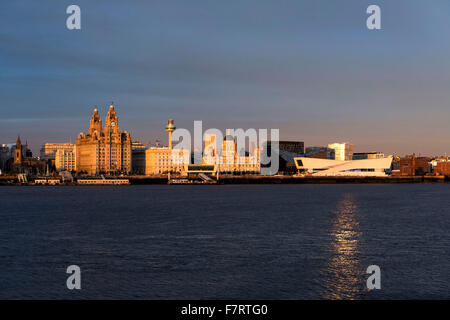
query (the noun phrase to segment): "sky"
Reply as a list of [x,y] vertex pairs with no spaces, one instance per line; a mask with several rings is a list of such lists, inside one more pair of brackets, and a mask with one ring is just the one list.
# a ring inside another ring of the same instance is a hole
[[[450,25],[448,0],[399,0],[393,1],[365,0],[302,0],[154,1],[78,0],[0,1],[0,143],[15,143],[18,133],[36,154],[44,142],[75,142],[78,133],[87,131],[93,109],[98,106],[103,120],[111,101],[115,103],[121,129],[130,132],[133,139],[145,143],[168,139],[163,129],[169,118],[173,118],[177,127],[193,130],[193,120],[203,120],[203,129],[212,128],[278,128],[281,139],[304,141],[306,146],[323,146],[329,143],[347,141],[355,144],[355,152],[374,151],[400,155],[413,153],[425,155],[450,154]],[[68,30],[66,9],[71,3],[81,7],[81,30]],[[381,7],[381,30],[368,30],[366,9],[371,3]]]

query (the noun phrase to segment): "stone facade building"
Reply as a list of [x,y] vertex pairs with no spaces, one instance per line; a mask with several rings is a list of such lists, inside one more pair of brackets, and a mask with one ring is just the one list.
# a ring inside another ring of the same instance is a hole
[[[217,144],[220,144],[215,134],[205,134],[205,144],[202,164],[207,165],[214,165],[214,172],[238,174],[254,174],[260,172],[260,155],[259,148],[254,146],[254,145],[250,147],[250,152],[245,152],[245,150],[237,151],[237,144],[234,138],[227,133],[220,146]],[[221,151],[217,149],[221,147]]]
[[61,171],[69,171],[71,172],[76,171],[76,147],[73,147],[72,150],[64,150],[60,149],[56,151],[55,158],[55,165],[56,171],[60,172]]
[[145,151],[145,175],[152,175],[165,174],[169,172],[176,173],[174,172],[182,173],[185,171],[185,167],[189,164],[189,158],[190,154],[189,150],[177,149],[172,149],[172,150],[167,147],[151,147]]
[[76,143],[76,168],[79,173],[85,173],[90,175],[107,174],[118,174],[123,173],[128,175],[131,171],[131,136],[127,131],[121,132],[118,123],[118,118],[112,103],[105,120],[105,124],[104,129],[97,109],[95,109],[91,118],[89,130],[87,134],[83,133],[79,133]]

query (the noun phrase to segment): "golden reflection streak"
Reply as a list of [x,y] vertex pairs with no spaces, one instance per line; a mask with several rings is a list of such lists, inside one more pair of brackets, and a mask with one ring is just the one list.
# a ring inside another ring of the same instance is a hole
[[352,194],[344,194],[343,198],[338,203],[335,212],[335,217],[330,232],[333,239],[329,249],[332,254],[331,258],[327,262],[325,273],[326,278],[324,298],[329,299],[355,299],[361,288],[361,279],[358,275],[362,274],[358,255],[359,251],[359,222],[357,219],[357,207]]

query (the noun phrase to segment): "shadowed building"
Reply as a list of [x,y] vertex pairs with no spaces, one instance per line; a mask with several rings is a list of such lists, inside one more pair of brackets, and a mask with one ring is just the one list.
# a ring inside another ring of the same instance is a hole
[[[278,149],[276,152],[276,147],[272,147],[273,141],[265,141],[263,145],[261,152],[265,152],[268,157],[272,157],[272,152],[278,153],[278,161],[279,165],[278,172],[280,174],[293,174],[297,172],[296,166],[294,160],[295,157],[299,157],[304,155],[304,141],[278,141]],[[270,167],[271,164],[261,164],[261,167]]]
[[112,104],[111,104],[105,120],[105,124],[104,129],[97,109],[95,109],[91,118],[89,130],[87,134],[83,133],[79,133],[76,143],[76,167],[78,172],[82,173],[86,173],[90,175],[95,175],[104,173],[109,174],[117,174],[121,173],[128,174],[131,172],[131,136],[127,131],[121,132],[118,123],[118,118]]
[[18,136],[18,140],[17,138],[14,154],[14,164],[17,165],[21,165],[23,161],[23,153],[22,146],[20,138],[20,136]]
[[334,149],[330,149],[326,147],[320,147],[315,146],[311,147],[307,147],[305,150],[305,154],[304,157],[314,158],[327,159],[328,159],[329,156],[331,160],[335,158],[334,152]]
[[27,142],[24,146],[21,142],[20,136],[19,136],[14,147],[13,159],[11,159],[11,163],[12,162],[8,171],[11,173],[23,173],[33,175],[40,175],[49,174],[54,171],[54,164],[52,160],[45,160],[33,159],[31,151],[28,149]]
[[145,159],[146,151],[147,147],[143,144],[137,141],[133,141],[135,142],[132,142],[132,173],[135,174],[145,174],[145,165],[146,157]]

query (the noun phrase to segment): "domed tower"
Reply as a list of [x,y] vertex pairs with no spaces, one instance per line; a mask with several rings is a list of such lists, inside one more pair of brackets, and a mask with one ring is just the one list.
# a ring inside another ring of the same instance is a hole
[[104,130],[107,141],[111,141],[120,142],[120,131],[118,123],[118,118],[115,111],[112,101],[105,119],[105,125]]
[[111,102],[105,121],[105,126],[117,127],[118,129],[118,118],[115,111],[113,103]]
[[95,137],[100,138],[103,132],[102,129],[102,122],[99,115],[97,107],[95,107],[90,121],[89,134],[91,137]]

